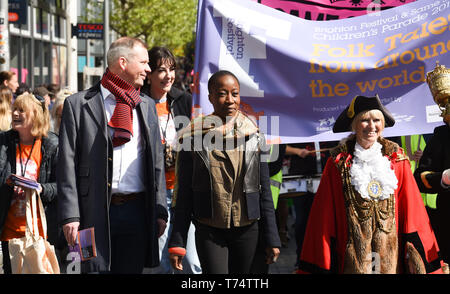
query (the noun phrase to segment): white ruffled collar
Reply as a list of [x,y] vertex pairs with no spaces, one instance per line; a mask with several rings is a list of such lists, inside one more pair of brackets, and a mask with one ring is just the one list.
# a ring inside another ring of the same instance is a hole
[[369,184],[374,181],[381,185],[381,193],[377,199],[381,200],[388,199],[394,192],[397,187],[398,180],[396,177],[394,170],[391,169],[390,161],[381,153],[382,145],[376,141],[370,148],[365,149],[356,142],[355,147],[353,162],[350,169],[351,182],[357,192],[365,199],[369,200],[374,198],[369,195]]

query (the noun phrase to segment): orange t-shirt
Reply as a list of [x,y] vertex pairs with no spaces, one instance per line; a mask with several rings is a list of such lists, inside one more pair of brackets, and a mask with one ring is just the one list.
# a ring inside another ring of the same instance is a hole
[[[8,214],[3,228],[3,232],[1,238],[2,241],[7,241],[14,238],[20,238],[25,236],[26,226],[26,199],[25,194],[22,188],[15,186]],[[20,149],[16,147],[16,172],[18,175],[22,175],[22,169],[24,169],[25,173],[24,177],[35,180],[37,181],[39,174],[42,157],[41,150],[41,140],[39,139],[35,141],[34,146],[20,144]],[[39,210],[37,210],[38,214],[38,223],[40,235],[44,237],[42,228],[41,219],[39,214]],[[20,156],[20,150],[22,154]],[[20,160],[22,160],[22,165],[20,161]],[[30,157],[31,150],[32,152]]]
[[[169,110],[167,100],[164,102],[156,103],[156,108],[158,116],[162,142],[164,144],[166,138],[168,144],[172,144],[176,137],[176,130],[174,122],[172,115],[169,115]],[[166,183],[166,189],[173,189],[175,185],[175,167],[165,171]]]

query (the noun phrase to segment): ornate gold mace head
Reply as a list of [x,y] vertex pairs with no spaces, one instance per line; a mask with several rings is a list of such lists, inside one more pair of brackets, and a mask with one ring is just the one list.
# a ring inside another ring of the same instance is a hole
[[444,65],[440,65],[437,60],[435,69],[427,73],[427,83],[432,94],[434,100],[441,110],[441,115],[444,119],[445,122],[450,122],[450,69],[445,67]]

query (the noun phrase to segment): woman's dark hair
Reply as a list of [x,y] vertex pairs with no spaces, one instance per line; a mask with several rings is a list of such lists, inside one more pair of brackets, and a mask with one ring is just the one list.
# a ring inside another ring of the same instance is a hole
[[164,63],[168,62],[170,66],[174,69],[176,68],[176,60],[174,56],[170,50],[164,47],[163,47],[156,46],[151,48],[148,52],[149,58],[149,65],[151,70],[154,71]]
[[2,85],[4,81],[8,81],[12,79],[11,78],[15,75],[16,75],[16,73],[11,71],[1,71],[0,74],[0,82]]
[[25,83],[19,83],[19,87],[17,89],[15,94],[17,95],[15,96],[18,96],[26,92],[30,93],[32,92],[30,87]]
[[240,83],[238,79],[232,72],[225,70],[221,70],[219,71],[218,71],[211,76],[208,81],[208,92],[212,93],[213,88],[217,87],[218,79],[224,76],[232,76],[237,82],[240,88]]

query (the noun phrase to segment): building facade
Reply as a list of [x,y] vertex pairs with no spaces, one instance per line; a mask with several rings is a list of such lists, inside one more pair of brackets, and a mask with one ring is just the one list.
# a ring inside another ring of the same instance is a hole
[[9,66],[11,71],[15,71],[18,75],[20,82],[25,83],[32,88],[45,84],[55,84],[63,88],[73,88],[74,83],[73,79],[78,77],[73,75],[72,54],[74,50],[71,38],[71,27],[69,11],[71,2],[77,2],[70,0],[51,0],[45,1],[29,0],[27,4],[27,13],[20,16],[27,19],[20,24],[9,22]]

